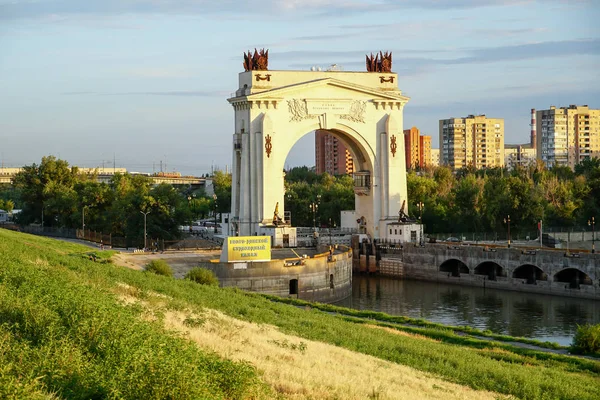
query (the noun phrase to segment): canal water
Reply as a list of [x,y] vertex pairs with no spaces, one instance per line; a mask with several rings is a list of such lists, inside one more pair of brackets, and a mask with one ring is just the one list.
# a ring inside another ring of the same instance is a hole
[[353,275],[353,296],[335,304],[342,306],[362,310],[372,310],[390,314],[424,319],[429,321],[448,325],[469,326],[483,330],[488,329],[495,333],[555,342],[564,345],[570,345],[578,324],[600,323],[600,302],[593,300],[517,292],[440,283],[386,278],[361,275]]

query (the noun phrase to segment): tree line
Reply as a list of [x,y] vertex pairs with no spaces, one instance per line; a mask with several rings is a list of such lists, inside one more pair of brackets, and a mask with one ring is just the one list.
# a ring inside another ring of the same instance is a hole
[[587,226],[591,217],[600,215],[600,160],[595,158],[584,161],[576,166],[574,171],[567,167],[560,166],[549,169],[541,162],[528,167],[518,167],[510,171],[503,168],[477,170],[469,168],[461,170],[454,174],[449,168],[441,167],[418,172],[410,172],[407,178],[410,215],[419,216],[417,204],[421,201],[424,205],[422,218],[428,232],[435,233],[468,232],[506,232],[509,215],[512,232],[536,232],[539,220],[547,227],[577,228],[581,229]]
[[[510,171],[502,168],[479,170],[467,168],[455,173],[443,166],[420,171],[408,171],[407,178],[409,204],[406,211],[416,220],[421,216],[428,233],[474,232],[505,232],[507,227],[505,221],[509,215],[513,232],[536,232],[538,221],[543,220],[545,227],[584,228],[592,218],[600,215],[600,159],[594,158],[579,163],[573,171],[566,167],[546,168],[541,162],[529,167],[518,167]],[[231,175],[218,170],[212,177],[216,199],[201,190],[192,191],[190,187],[178,188],[168,184],[152,185],[148,176],[116,174],[109,183],[98,183],[94,176],[83,174],[63,160],[49,156],[43,158],[41,164],[26,166],[16,177],[12,188],[0,190],[0,200],[5,207],[23,209],[18,216],[19,224],[42,223],[46,226],[80,228],[84,220],[87,228],[123,236],[142,237],[144,213],[148,212],[147,227],[149,236],[170,239],[179,236],[179,225],[187,225],[192,221],[209,217],[213,212],[222,213],[230,212],[231,198]],[[317,173],[305,166],[288,169],[285,178],[285,209],[291,212],[293,226],[340,227],[340,211],[354,209],[353,179],[350,175],[334,176]],[[417,206],[423,204],[422,210]]]
[[[144,216],[146,215],[147,231],[148,236],[166,239],[173,239],[180,236],[179,226],[189,224],[195,220],[207,218],[222,203],[209,196],[202,190],[194,190],[190,187],[177,188],[168,184],[161,184],[153,186],[150,178],[142,175],[114,174],[109,183],[97,182],[96,176],[80,173],[77,167],[70,167],[67,161],[52,156],[42,157],[41,163],[26,166],[16,175],[12,187],[0,190],[0,198],[17,206],[21,211],[16,217],[16,222],[21,225],[38,224],[47,227],[72,228],[85,228],[115,235],[137,238],[143,237]],[[218,193],[222,189],[214,187]]]

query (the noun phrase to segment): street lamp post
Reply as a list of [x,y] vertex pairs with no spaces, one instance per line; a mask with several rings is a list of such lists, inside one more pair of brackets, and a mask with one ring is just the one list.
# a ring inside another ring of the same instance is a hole
[[313,212],[313,238],[315,241],[315,245],[317,240],[316,221],[316,215],[320,202],[321,195],[317,195],[317,199],[315,203],[314,201],[309,205],[309,209]]
[[85,236],[85,211],[87,206],[83,206],[82,211],[82,229],[84,233]]
[[140,213],[144,215],[144,252],[147,248],[147,243],[146,222],[147,215],[151,212],[150,211],[146,212],[140,211]]
[[[332,232],[331,234],[332,222],[330,217],[329,220],[329,245],[332,246]],[[333,227],[335,230],[336,226],[336,223],[337,222],[333,221]]]
[[188,208],[190,212],[191,217],[190,221],[189,230],[191,234],[192,232],[193,216],[194,218],[192,207],[192,200],[195,199],[196,195],[194,194],[187,196],[188,204]]
[[507,224],[508,232],[508,246],[510,249],[511,243],[510,226],[510,222],[511,222],[510,218],[510,214],[509,216],[508,214],[506,218],[504,218],[504,223]]
[[214,232],[216,235],[217,231],[217,195],[215,194],[213,194],[214,204]]
[[321,195],[317,195],[317,200],[315,203],[314,201],[309,205],[309,209],[313,212],[313,231],[317,232],[316,231],[316,215],[320,202]]
[[420,243],[422,246],[423,242],[423,227],[422,214],[424,206],[424,202],[420,202],[416,204],[419,210],[419,219],[421,227],[420,239]]
[[588,225],[592,227],[592,253],[595,253],[595,217],[591,217],[591,220],[588,220]]

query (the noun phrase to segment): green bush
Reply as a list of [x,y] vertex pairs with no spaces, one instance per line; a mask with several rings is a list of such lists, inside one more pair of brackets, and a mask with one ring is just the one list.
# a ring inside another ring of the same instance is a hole
[[588,324],[579,326],[575,335],[572,342],[571,350],[576,353],[584,353],[591,354],[596,353],[600,354],[600,324],[592,325]]
[[172,277],[173,273],[172,269],[169,264],[165,261],[161,259],[156,259],[147,264],[145,270],[156,274],[165,276]]
[[219,284],[218,278],[216,276],[213,271],[204,268],[196,267],[191,270],[186,274],[185,279],[188,279],[200,284],[218,286]]

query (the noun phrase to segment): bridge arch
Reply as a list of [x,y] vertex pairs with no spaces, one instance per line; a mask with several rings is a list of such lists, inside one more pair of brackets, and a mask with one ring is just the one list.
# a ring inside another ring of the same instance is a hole
[[460,273],[469,275],[470,271],[467,265],[463,261],[456,259],[450,259],[443,262],[439,267],[439,271],[442,272],[448,273],[449,276],[460,277]]
[[542,269],[535,265],[531,264],[525,264],[520,266],[513,271],[512,277],[516,279],[522,279],[528,284],[536,284],[537,281],[548,281],[548,276]]
[[593,283],[591,277],[582,271],[576,268],[566,268],[558,272],[554,276],[554,282],[565,283],[569,284],[569,288],[578,288],[582,285],[592,285]]
[[486,276],[490,280],[496,280],[497,277],[505,277],[506,273],[505,269],[497,263],[492,261],[486,261],[481,263],[475,267],[474,272],[475,275],[482,275]]

